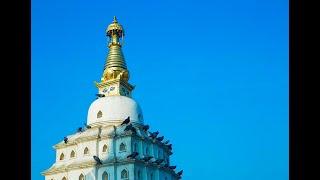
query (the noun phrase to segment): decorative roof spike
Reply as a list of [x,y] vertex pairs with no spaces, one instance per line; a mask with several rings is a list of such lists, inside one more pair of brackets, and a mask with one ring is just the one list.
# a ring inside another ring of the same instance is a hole
[[116,16],[114,16],[113,23],[117,23],[117,19]]
[[104,68],[103,77],[102,75],[101,81],[104,82],[111,80],[120,78],[121,79],[125,81],[128,81],[129,77],[129,72],[128,72],[124,56],[121,49],[122,45],[121,41],[120,40],[124,35],[123,31],[124,31],[122,26],[118,23],[116,16],[114,16],[113,21],[107,28],[106,33],[109,38],[109,44],[108,42],[109,51]]

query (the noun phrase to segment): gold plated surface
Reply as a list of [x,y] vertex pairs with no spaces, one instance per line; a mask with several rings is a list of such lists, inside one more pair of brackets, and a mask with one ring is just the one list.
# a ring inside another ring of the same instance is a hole
[[[129,77],[129,73],[122,50],[122,43],[120,42],[124,36],[124,31],[122,26],[118,22],[116,17],[114,17],[113,21],[107,28],[106,33],[109,39],[108,47],[109,51],[107,56],[103,74],[101,78],[101,83],[95,83],[98,88],[100,92],[104,92],[103,90],[107,87],[112,85],[116,86],[114,91],[111,93],[105,93],[105,95],[126,95],[126,94],[130,95],[130,92],[133,88],[133,86],[128,83]],[[129,93],[124,93],[120,92],[121,88],[120,89],[120,84],[125,84],[125,88],[129,91]]]
[[121,25],[120,25],[117,20],[115,16],[114,19],[112,23],[108,26],[107,31],[107,37],[108,35],[110,39],[109,46],[109,51],[104,69],[103,75],[101,79],[102,82],[108,81],[114,79],[118,79],[126,81],[130,80],[129,79],[129,75],[123,53],[122,54],[121,44],[119,40],[119,39],[123,37],[123,29]]
[[112,35],[113,33],[120,32],[119,38],[120,37],[122,36],[124,31],[123,30],[122,26],[118,23],[116,16],[114,16],[113,22],[108,26],[106,32],[108,36]]

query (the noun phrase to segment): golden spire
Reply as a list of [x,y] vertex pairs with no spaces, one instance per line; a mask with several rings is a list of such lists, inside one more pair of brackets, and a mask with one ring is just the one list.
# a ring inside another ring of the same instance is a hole
[[107,28],[106,33],[109,39],[108,47],[109,51],[104,68],[104,71],[100,82],[95,82],[96,85],[99,91],[99,94],[103,94],[104,96],[108,96],[119,95],[124,96],[131,97],[131,91],[135,88],[128,82],[129,78],[129,72],[127,68],[123,54],[121,49],[122,45],[121,41],[124,36],[124,31],[121,25],[117,21],[116,17],[114,17],[113,21]]
[[113,21],[107,28],[106,33],[109,38],[109,44],[108,42],[109,51],[104,69],[103,75],[101,79],[102,82],[105,82],[109,80],[118,79],[128,81],[129,77],[129,74],[121,48],[122,44],[120,41],[124,36],[124,31],[122,27],[118,22],[116,17],[115,15]]

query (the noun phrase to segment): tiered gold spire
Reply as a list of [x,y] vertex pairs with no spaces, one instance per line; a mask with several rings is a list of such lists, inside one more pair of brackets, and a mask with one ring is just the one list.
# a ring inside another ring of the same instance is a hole
[[[125,59],[123,55],[121,47],[122,47],[122,42],[120,42],[124,36],[124,31],[122,26],[118,22],[116,17],[114,16],[113,22],[107,27],[106,34],[109,39],[108,47],[109,51],[104,68],[103,74],[101,78],[101,82],[96,84],[99,89],[100,93],[102,92],[107,95],[122,95],[124,94],[129,96],[130,93],[133,88],[133,86],[128,83],[129,77],[129,72],[126,65]],[[111,93],[106,93],[108,88],[113,84],[113,89],[118,89]],[[127,93],[121,93],[122,90]],[[121,83],[121,88],[120,86]]]
[[108,27],[106,31],[106,33],[109,38],[109,43],[108,45],[109,49],[109,53],[107,57],[106,63],[104,68],[104,72],[101,81],[103,82],[114,79],[120,78],[124,80],[128,81],[129,77],[129,74],[122,51],[121,47],[122,45],[119,40],[123,38],[124,34],[123,28],[122,27],[117,21],[116,17],[114,15],[114,19],[113,21]]

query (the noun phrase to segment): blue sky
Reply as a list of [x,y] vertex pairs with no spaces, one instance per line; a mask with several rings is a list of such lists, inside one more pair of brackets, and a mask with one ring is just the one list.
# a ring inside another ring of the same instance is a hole
[[173,143],[172,164],[176,164],[178,170],[184,169],[183,180],[205,179],[226,180],[288,180],[288,1],[280,0],[259,1],[255,0],[234,0],[198,1],[182,0],[173,1],[165,0],[116,1],[50,0],[32,0],[32,180],[44,179],[39,173],[51,166],[55,159],[54,144],[62,140],[64,136],[75,132],[76,128],[85,122],[90,103],[94,101],[97,90],[92,82],[100,80],[107,53],[105,30],[115,14],[125,29],[126,35],[123,50],[131,76],[130,82],[136,86],[133,96],[139,103],[143,110],[145,122],[151,126],[151,130],[158,130]]

